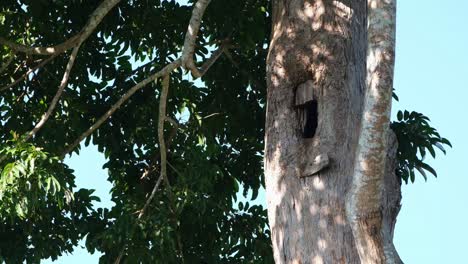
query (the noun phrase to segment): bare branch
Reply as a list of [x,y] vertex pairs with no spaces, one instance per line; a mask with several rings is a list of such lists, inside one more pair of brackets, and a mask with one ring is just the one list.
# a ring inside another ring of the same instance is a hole
[[0,37],[0,44],[7,46],[13,50],[17,52],[21,52],[26,54],[43,55],[51,55],[61,53],[80,44],[88,38],[105,16],[114,6],[118,4],[122,0],[104,0],[93,12],[88,20],[86,24],[79,33],[68,39],[64,42],[60,44],[50,47],[31,47],[19,44],[6,39]]
[[[160,152],[161,161],[160,165],[161,167],[160,171],[160,175],[150,195],[142,209],[139,212],[137,220],[140,220],[144,215],[155,195],[162,180],[165,179],[167,182],[167,154],[164,136],[164,124],[166,120],[172,120],[166,116],[166,108],[167,98],[169,87],[170,75],[169,73],[164,76],[162,84],[162,89],[160,97],[159,111],[158,124],[158,137]],[[120,252],[117,258],[114,263],[119,264],[124,254],[125,250],[125,246]]]
[[74,48],[66,67],[64,74],[59,87],[47,111],[42,117],[41,119],[36,125],[28,134],[25,139],[26,140],[27,140],[34,136],[44,125],[54,110],[64,90],[68,83],[68,80],[80,47],[80,45],[79,45]]
[[163,69],[152,75],[135,85],[129,90],[103,115],[86,131],[82,134],[70,145],[66,149],[61,156],[64,156],[68,153],[72,151],[83,139],[90,135],[106,121],[122,104],[126,101],[137,91],[158,78],[164,76],[168,74],[181,65],[180,59],[177,59],[163,68]]
[[[162,90],[160,98],[159,112],[158,129],[158,137],[160,152],[161,161],[160,164],[161,169],[160,170],[160,178],[164,178],[163,179],[167,178],[167,155],[165,142],[164,135],[164,123],[166,119],[166,109],[167,97],[169,88],[170,74],[164,76],[162,84]],[[155,190],[157,188],[153,188],[153,190],[145,205],[139,214],[138,219],[142,217],[154,196]],[[158,178],[158,183],[160,180]]]
[[207,115],[203,117],[202,118],[202,119],[206,119],[219,115],[223,114],[219,112],[215,112],[217,113],[214,113]]
[[193,67],[189,69],[191,72],[194,78],[199,78],[203,76],[219,58],[223,53],[226,49],[227,51],[230,46],[227,42],[223,42],[221,46],[220,46],[212,53],[210,58],[204,62],[202,66],[198,69],[193,63]]
[[160,97],[159,113],[158,130],[158,137],[160,152],[160,161],[161,159],[160,165],[161,169],[160,170],[161,175],[167,182],[167,163],[166,165],[167,157],[166,146],[164,138],[164,123],[166,119],[166,107],[170,78],[170,74],[164,76],[162,84],[162,91]]
[[[169,147],[179,128],[179,123],[173,119],[167,116],[166,117],[166,121],[167,121],[173,125],[173,128],[170,133],[166,141],[166,147],[168,153],[169,151]],[[142,180],[146,178],[151,173],[157,170],[155,163],[159,160],[159,153],[158,153],[152,157],[149,164],[142,175],[139,179]]]
[[55,54],[51,56],[50,57],[43,60],[37,65],[34,67],[30,69],[20,77],[11,83],[1,88],[0,87],[0,92],[8,89],[12,87],[20,82],[26,78],[32,73],[45,65],[54,59],[58,54]]
[[193,9],[192,14],[187,31],[184,42],[184,47],[181,58],[182,62],[182,67],[191,71],[195,78],[197,78],[201,75],[195,64],[193,60],[196,39],[200,26],[203,15],[207,7],[211,0],[198,0]]
[[[63,156],[70,152],[85,138],[90,135],[106,121],[114,112],[138,90],[160,77],[167,75],[175,69],[181,66],[187,65],[187,61],[194,66],[192,73],[195,71],[201,77],[200,73],[193,63],[193,56],[196,36],[198,32],[203,14],[210,0],[199,0],[195,5],[186,35],[182,54],[180,58],[165,66],[163,69],[147,78],[134,86],[128,91],[102,116],[86,131],[75,140],[72,144],[67,147],[62,155]],[[209,66],[205,68],[209,69]]]
[[154,186],[150,195],[142,209],[139,212],[138,219],[141,219],[146,211],[151,202],[155,195],[159,187],[159,186],[163,179],[163,175],[161,174]]

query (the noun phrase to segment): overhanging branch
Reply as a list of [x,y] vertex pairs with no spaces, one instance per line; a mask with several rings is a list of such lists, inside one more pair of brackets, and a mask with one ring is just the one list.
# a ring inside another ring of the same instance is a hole
[[27,140],[34,136],[44,125],[46,121],[47,121],[54,110],[64,90],[68,83],[69,77],[79,50],[80,46],[79,44],[78,46],[74,47],[72,53],[68,62],[62,79],[58,89],[54,97],[51,102],[49,107],[47,111],[42,117],[41,119],[35,126],[27,135],[25,139],[26,140]]
[[[161,77],[169,74],[178,67],[184,67],[190,70],[194,76],[203,76],[196,67],[193,61],[193,56],[194,52],[196,35],[198,32],[203,14],[210,0],[199,0],[195,5],[186,35],[181,57],[166,66],[161,70],[138,83],[129,90],[103,115],[87,130],[78,137],[73,143],[66,147],[64,152],[62,153],[62,157],[73,150],[77,146],[78,146],[83,139],[90,135],[106,121],[110,116],[138,90],[144,87],[151,82]],[[214,62],[220,56],[221,52],[215,52],[213,59],[209,59],[204,67],[203,75]],[[187,65],[191,65],[194,67],[187,67]]]
[[184,43],[184,47],[181,58],[182,63],[182,67],[186,69],[191,71],[194,77],[197,78],[202,75],[200,71],[196,66],[193,59],[196,39],[200,26],[203,15],[207,7],[211,0],[199,0],[194,6],[191,17],[185,37]]
[[161,70],[140,82],[135,85],[129,90],[103,115],[87,130],[83,133],[70,145],[66,148],[62,155],[63,156],[70,152],[85,138],[90,135],[98,128],[125,102],[137,91],[158,78],[167,75],[175,69],[179,67],[181,63],[179,58],[177,60],[169,64]]
[[54,46],[48,47],[31,47],[19,44],[16,43],[1,37],[0,38],[0,44],[4,45],[17,52],[21,52],[26,54],[35,55],[51,55],[61,53],[65,51],[78,45],[88,38],[105,16],[114,6],[118,4],[122,0],[104,0],[93,12],[85,25],[79,33],[73,36],[62,43]]

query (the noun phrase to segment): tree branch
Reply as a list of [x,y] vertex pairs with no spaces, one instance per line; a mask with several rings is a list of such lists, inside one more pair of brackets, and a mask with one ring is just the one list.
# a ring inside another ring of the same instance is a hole
[[193,57],[196,35],[198,32],[203,14],[210,0],[199,0],[195,5],[185,39],[181,57],[164,67],[163,69],[147,78],[134,86],[128,91],[103,115],[86,131],[82,134],[70,145],[66,147],[61,157],[63,157],[74,149],[85,138],[90,135],[106,121],[115,111],[137,91],[156,79],[167,75],[180,66],[184,67],[188,63],[194,66],[193,68],[200,77],[200,73],[193,63]]
[[367,68],[366,89],[361,124],[351,187],[346,204],[346,212],[356,243],[356,247],[362,263],[399,263],[395,256],[394,247],[386,244],[385,237],[389,235],[383,232],[383,216],[382,209],[388,133],[390,120],[394,68],[395,40],[396,0],[367,0],[368,17],[367,62]]
[[59,54],[55,54],[51,56],[50,57],[43,60],[37,65],[34,67],[30,69],[20,77],[11,83],[1,88],[0,87],[0,92],[8,89],[12,87],[20,82],[29,76],[29,74],[30,74],[42,67],[54,59]]
[[[80,44],[74,48],[71,55],[66,67],[64,74],[58,89],[47,111],[42,117],[41,119],[36,125],[27,135],[25,139],[26,140],[27,140],[34,136],[44,125],[54,110],[64,90],[68,83],[68,80],[80,47]],[[49,58],[50,59],[53,57]]]
[[204,63],[200,68],[198,72],[199,73],[198,77],[200,77],[204,75],[219,58],[228,47],[230,45],[226,42],[223,42],[212,54],[210,58],[206,61]]
[[0,37],[0,44],[7,46],[11,49],[17,52],[21,52],[26,54],[37,55],[49,55],[58,54],[63,52],[78,45],[87,39],[110,10],[122,0],[104,0],[93,12],[85,25],[79,33],[73,36],[62,43],[54,46],[48,47],[31,47],[19,44],[6,39]]
[[79,136],[71,145],[67,146],[61,157],[63,157],[68,153],[72,151],[83,139],[90,135],[106,121],[121,105],[125,102],[137,91],[158,78],[164,76],[168,74],[181,65],[180,59],[178,59],[167,65],[161,70],[140,82],[135,85],[129,90],[103,115],[86,131]]
[[[147,167],[142,175],[139,179],[142,180],[146,178],[151,173],[155,171],[156,171],[156,167],[155,163],[159,160],[159,153],[157,153],[151,158],[149,163]],[[169,152],[169,147],[179,128],[179,124],[173,119],[167,116],[166,117],[166,121],[167,121],[173,125],[173,128],[170,133],[166,141],[167,144],[166,149],[167,147],[167,152]]]
[[[143,217],[146,211],[154,197],[162,180],[167,180],[167,153],[164,136],[164,124],[166,120],[166,106],[169,87],[170,73],[164,75],[162,85],[162,89],[160,97],[159,109],[158,126],[158,138],[160,151],[161,163],[160,175],[150,195],[142,209],[139,212],[137,220],[138,221]],[[125,250],[125,246],[120,252],[114,264],[119,264],[124,254]]]
[[160,168],[161,177],[167,181],[167,157],[166,146],[164,138],[164,123],[166,119],[166,107],[170,78],[170,74],[164,76],[162,84],[162,90],[160,98],[159,114],[158,129],[158,137],[160,152],[160,160],[161,160],[160,164],[161,170]]
[[184,42],[184,49],[181,56],[182,66],[184,68],[191,71],[194,77],[197,78],[202,75],[196,66],[193,59],[195,47],[196,39],[200,26],[203,15],[207,7],[211,0],[198,0],[193,9],[192,14],[187,31]]

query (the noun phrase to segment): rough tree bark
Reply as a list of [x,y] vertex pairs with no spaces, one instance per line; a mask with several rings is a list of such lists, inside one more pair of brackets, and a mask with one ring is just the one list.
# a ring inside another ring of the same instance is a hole
[[[367,64],[369,40],[368,35],[368,16],[380,11],[367,8],[374,2],[395,3],[390,0],[375,1],[351,0],[336,1],[330,0],[273,0],[271,44],[267,61],[267,79],[268,89],[265,145],[265,171],[267,203],[275,263],[401,263],[392,242],[394,228],[401,201],[400,184],[395,175],[396,140],[394,134],[380,124],[380,132],[376,139],[380,145],[379,156],[375,158],[380,167],[374,177],[379,179],[372,189],[358,183],[363,179],[356,176],[355,165],[368,154],[362,147],[368,135],[365,127],[371,123],[362,122],[365,109],[372,108],[365,96],[371,86],[367,81],[369,68]],[[317,104],[317,126],[312,138],[304,117],[311,114],[303,106],[306,100],[314,100]],[[360,210],[360,198],[373,195],[371,210]],[[393,57],[386,64],[393,70]],[[359,233],[359,224],[369,224]],[[354,199],[354,203],[348,203],[349,198]],[[390,85],[384,81],[381,86]],[[390,111],[386,108],[383,115]]]

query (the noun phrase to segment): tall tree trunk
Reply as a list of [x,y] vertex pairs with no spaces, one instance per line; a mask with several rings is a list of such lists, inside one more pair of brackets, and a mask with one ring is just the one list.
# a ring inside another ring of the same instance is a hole
[[[352,193],[354,165],[359,139],[366,87],[367,17],[367,2],[360,0],[273,0],[271,44],[267,61],[267,75],[268,89],[265,145],[265,174],[268,211],[275,259],[275,263],[367,263],[358,253],[359,241],[349,221],[346,208],[348,194]],[[400,205],[400,183],[394,174],[395,166],[396,141],[393,134],[386,132],[389,141],[385,147],[386,155],[385,176],[380,183],[379,212],[382,216],[377,230],[383,247],[392,252],[393,262],[383,254],[377,263],[401,263],[392,244],[393,230]],[[369,215],[361,215],[364,220]]]

